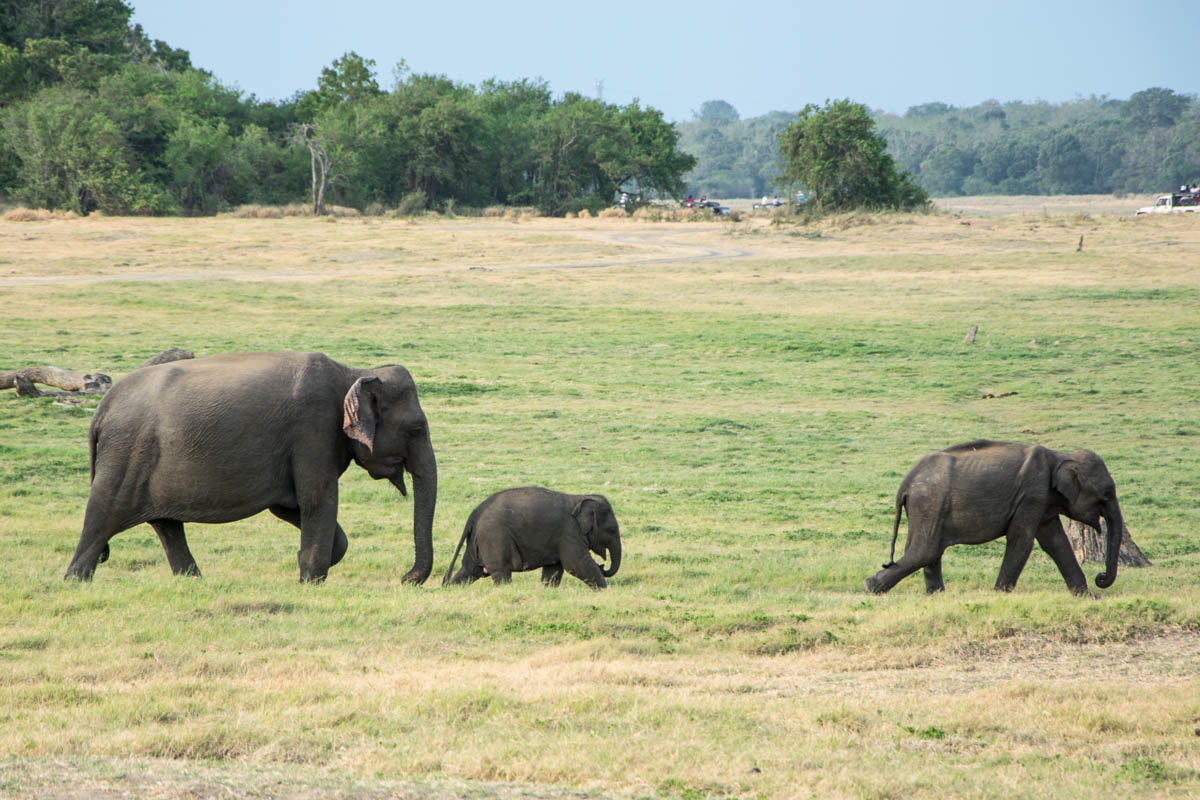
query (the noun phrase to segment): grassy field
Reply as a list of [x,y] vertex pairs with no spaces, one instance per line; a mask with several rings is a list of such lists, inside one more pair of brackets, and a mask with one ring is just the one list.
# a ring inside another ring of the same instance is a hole
[[[317,349],[353,366],[404,363],[417,379],[440,462],[434,577],[419,589],[399,584],[412,559],[411,503],[353,466],[342,479],[340,515],[351,549],[323,586],[298,585],[295,530],[267,515],[224,526],[189,526],[189,541],[205,579],[174,579],[148,525],[119,534],[91,584],[62,582],[87,501],[87,409],[0,395],[0,795],[16,797],[606,797],[653,798],[1194,796],[1200,781],[1199,220],[1047,212],[1038,204],[991,214],[849,215],[814,224],[456,219],[85,219],[0,223],[0,370],[45,364],[121,377],[158,350]],[[896,486],[924,452],[979,436],[1098,451],[1115,477],[1129,529],[1154,566],[1124,570],[1099,600],[1070,597],[1049,557],[1036,550],[1013,594],[992,592],[1004,544],[954,548],[945,556],[946,593],[926,598],[919,574],[878,598],[860,586],[887,556]],[[526,484],[608,495],[621,522],[626,558],[609,591],[595,594],[573,578],[548,591],[528,572],[508,586],[438,587],[469,510],[494,490]]]

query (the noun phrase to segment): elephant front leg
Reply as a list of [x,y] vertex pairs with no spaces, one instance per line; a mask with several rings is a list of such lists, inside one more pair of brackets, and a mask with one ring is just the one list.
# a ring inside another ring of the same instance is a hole
[[201,577],[201,573],[187,544],[183,523],[176,520],[165,519],[149,521],[151,526],[157,534],[164,549],[169,564],[174,575],[183,575]]
[[300,510],[300,525],[301,539],[300,548],[297,554],[301,582],[320,582],[325,580],[333,559],[337,527],[336,514],[337,509],[336,502],[323,502]]
[[[340,524],[335,522],[335,536],[330,561],[331,567],[339,563],[343,558],[348,549],[348,539]],[[269,507],[269,511],[278,518],[291,524],[300,530],[301,526],[300,513],[298,509],[276,505]]]
[[1091,596],[1086,580],[1058,516],[1054,516],[1039,527],[1036,538],[1040,546],[1054,561],[1071,592],[1078,596]]
[[560,567],[568,573],[578,578],[594,589],[603,589],[608,586],[600,568],[591,557],[590,552],[583,537],[577,533],[564,536],[559,546]]

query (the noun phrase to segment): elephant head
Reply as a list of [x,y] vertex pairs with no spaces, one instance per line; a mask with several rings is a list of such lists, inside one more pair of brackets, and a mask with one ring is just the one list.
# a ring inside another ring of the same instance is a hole
[[388,366],[366,371],[356,379],[345,395],[343,432],[351,441],[353,459],[375,479],[388,479],[403,495],[407,495],[404,479],[406,469],[412,478],[414,494],[414,520],[415,564],[404,577],[404,582],[421,583],[430,575],[432,567],[432,528],[437,492],[437,467],[426,418],[419,403],[415,384],[407,370],[398,366]]
[[1101,458],[1089,450],[1077,450],[1064,455],[1055,468],[1051,477],[1051,488],[1063,497],[1062,512],[1072,518],[1099,530],[1101,516],[1107,523],[1106,560],[1105,571],[1096,576],[1095,581],[1098,588],[1109,588],[1116,578],[1120,545],[1124,528],[1122,513],[1116,496],[1115,483]]
[[579,500],[572,512],[588,542],[589,549],[602,559],[608,557],[610,565],[607,569],[601,568],[605,578],[613,577],[619,569],[621,560],[621,544],[619,526],[609,502],[602,495],[588,495]]

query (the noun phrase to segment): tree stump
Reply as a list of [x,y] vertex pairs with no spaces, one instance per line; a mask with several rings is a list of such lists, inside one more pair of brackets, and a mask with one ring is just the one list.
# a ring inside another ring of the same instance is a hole
[[[1107,533],[1107,521],[1101,518],[1101,531],[1097,532],[1094,528],[1072,519],[1064,518],[1064,528],[1079,563],[1092,562],[1105,562]],[[1151,563],[1133,541],[1127,526],[1123,529],[1118,559],[1118,565],[1132,567],[1149,566]]]

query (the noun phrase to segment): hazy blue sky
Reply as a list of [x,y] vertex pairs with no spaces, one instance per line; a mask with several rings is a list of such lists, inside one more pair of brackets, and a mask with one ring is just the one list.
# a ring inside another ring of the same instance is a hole
[[380,86],[390,88],[393,64],[403,58],[415,72],[439,73],[472,84],[487,78],[545,78],[555,95],[570,90],[593,96],[602,80],[604,100],[624,104],[637,96],[673,120],[688,120],[706,99],[725,99],[746,118],[774,110],[796,111],[806,103],[846,97],[874,108],[900,113],[914,104],[937,101],[968,107],[988,99],[1059,102],[1093,94],[1121,98],[1154,85],[1189,94],[1200,94],[1200,7],[1195,0],[1137,0],[1073,2],[1013,0],[1003,3],[941,0],[820,2],[673,0],[667,3],[612,0],[389,2],[382,0],[293,0],[289,2],[134,0],[135,16],[150,36],[190,51],[193,63],[214,73],[223,82],[265,100],[290,97],[296,90],[314,88],[321,68],[350,49],[376,61]]

